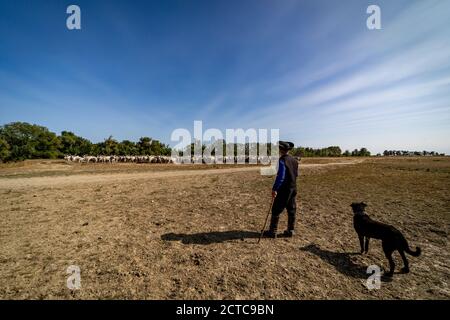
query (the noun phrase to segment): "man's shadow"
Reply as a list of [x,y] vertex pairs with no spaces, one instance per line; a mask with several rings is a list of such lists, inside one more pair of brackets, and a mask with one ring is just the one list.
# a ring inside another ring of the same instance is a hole
[[209,232],[190,234],[182,234],[168,233],[161,236],[161,239],[165,241],[180,241],[184,244],[199,244],[206,245],[216,243],[220,243],[232,240],[239,240],[243,241],[246,239],[255,239],[260,237],[260,233],[252,231],[242,231],[235,230],[231,231],[222,231]]
[[[343,274],[355,278],[362,279],[366,279],[371,275],[366,272],[368,267],[356,263],[352,261],[351,256],[359,255],[359,252],[344,252],[342,253],[338,252],[334,252],[322,249],[315,244],[310,244],[310,245],[300,248],[300,250],[305,251],[312,253],[316,255],[324,261],[331,265],[335,267],[336,270]],[[382,276],[381,280],[385,282],[390,282],[391,278]]]

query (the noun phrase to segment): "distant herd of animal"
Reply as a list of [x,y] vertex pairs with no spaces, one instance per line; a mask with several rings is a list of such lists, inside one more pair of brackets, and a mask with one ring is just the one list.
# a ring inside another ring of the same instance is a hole
[[63,158],[68,162],[79,163],[165,163],[201,163],[205,164],[238,163],[263,164],[267,164],[278,159],[277,157],[261,156],[225,156],[221,157],[217,156],[195,156],[179,157],[156,155],[158,156],[146,155],[141,155],[133,156],[129,155],[125,156],[111,155],[100,155],[96,156],[88,155],[83,156],[73,155],[67,155]]
[[82,163],[120,163],[118,162],[125,163],[173,163],[174,161],[173,157],[165,156],[124,156],[110,155],[106,156],[102,155],[96,156],[87,155],[83,156],[65,155],[64,159],[69,162]]

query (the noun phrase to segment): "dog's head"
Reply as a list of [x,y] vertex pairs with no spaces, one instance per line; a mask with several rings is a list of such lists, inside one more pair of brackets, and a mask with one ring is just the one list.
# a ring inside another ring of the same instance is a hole
[[354,202],[349,206],[351,206],[354,213],[355,214],[364,214],[364,211],[367,206],[367,204],[363,202]]

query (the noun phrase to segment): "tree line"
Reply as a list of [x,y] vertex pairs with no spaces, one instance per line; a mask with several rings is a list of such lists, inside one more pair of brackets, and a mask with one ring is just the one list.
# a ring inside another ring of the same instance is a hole
[[[384,156],[445,156],[445,153],[440,153],[433,151],[427,151],[425,150],[421,151],[417,151],[397,150],[385,150],[383,153]],[[380,155],[382,154],[377,154]]]
[[80,156],[87,155],[171,155],[171,148],[167,145],[149,137],[142,137],[136,142],[125,140],[120,142],[116,140],[111,136],[106,139],[102,142],[94,143],[69,131],[63,131],[58,135],[50,131],[45,127],[33,124],[22,122],[13,122],[0,127],[0,161],[4,162],[11,161],[18,161],[28,159],[51,159],[60,158],[66,155],[76,155]]
[[[367,157],[371,155],[371,153],[367,148],[355,149],[353,151],[345,150],[343,153],[339,146],[331,146],[324,148],[320,148],[316,149],[307,147],[294,147],[290,152],[291,155],[299,157],[334,157],[349,156]],[[244,144],[232,144],[230,150],[234,150],[234,155],[237,155],[238,148],[242,148],[248,156],[250,149],[256,150],[256,154],[259,155],[262,146],[264,146],[270,154],[272,144],[251,143],[246,143]],[[195,147],[197,143],[197,148],[199,148],[198,141],[189,145],[183,150],[189,154],[194,155]],[[222,154],[226,155],[227,146],[230,146],[222,139]],[[202,151],[204,151],[208,146],[204,144],[202,146]],[[211,155],[215,155],[214,149],[211,153]]]
[[[50,159],[61,158],[65,155],[75,155],[79,156],[90,155],[117,155],[121,156],[130,155],[171,155],[172,150],[168,145],[161,142],[150,137],[142,137],[136,142],[128,140],[118,141],[111,136],[99,143],[93,143],[87,139],[77,135],[69,131],[63,131],[58,135],[47,128],[43,126],[21,122],[14,122],[0,126],[0,162],[17,161],[29,159]],[[370,156],[370,152],[365,148],[342,152],[339,146],[331,146],[325,148],[317,149],[305,147],[300,147],[294,148],[291,152],[292,155],[302,157],[328,157],[351,156]],[[256,148],[258,155],[261,148],[259,143],[251,145],[247,143],[244,145],[234,143],[229,150],[233,150],[235,156],[239,148],[245,148],[245,153],[249,154],[250,148]],[[194,142],[186,150],[194,155]],[[228,144],[223,140],[223,154],[225,156]],[[268,143],[265,147],[270,154],[272,145]],[[202,145],[202,150],[206,149],[207,145]]]
[[343,153],[339,146],[328,146],[330,147],[323,148],[313,149],[315,148],[302,147],[294,148],[290,153],[295,156],[306,157],[339,157],[344,156],[348,157],[352,156],[363,157],[367,157],[371,155],[371,152],[367,148],[363,147],[359,149],[354,149],[353,151],[345,150]]
[[[21,122],[13,122],[0,127],[0,161],[3,162],[30,159],[50,159],[61,158],[65,155],[76,155],[80,156],[89,155],[117,155],[121,156],[130,155],[171,155],[172,150],[168,145],[150,137],[142,137],[136,142],[128,140],[118,141],[111,136],[99,143],[94,143],[69,131],[63,131],[58,135],[43,126]],[[349,156],[366,157],[372,154],[365,147],[351,151],[347,150],[343,152],[339,146],[331,146],[324,148],[312,148],[299,146],[290,151],[293,156],[304,157],[334,157]],[[383,156],[441,156],[445,155],[432,151],[411,151],[385,150]],[[226,142],[222,140],[223,155],[226,155],[226,150],[233,150],[235,156],[239,148],[245,148],[245,153],[249,154],[250,148],[256,148],[258,156],[261,149],[262,144],[232,144],[231,148]],[[185,149],[193,155],[195,143],[193,143]],[[264,147],[270,152],[272,145],[267,143]],[[207,145],[202,145],[202,150],[206,149]],[[210,154],[215,155],[214,150]]]

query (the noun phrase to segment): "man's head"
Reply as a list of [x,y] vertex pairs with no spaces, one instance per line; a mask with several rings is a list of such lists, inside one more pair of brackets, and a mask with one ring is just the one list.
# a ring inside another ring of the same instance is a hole
[[283,155],[287,154],[289,150],[291,150],[294,146],[295,145],[291,142],[281,141],[279,141],[279,151],[281,155]]

